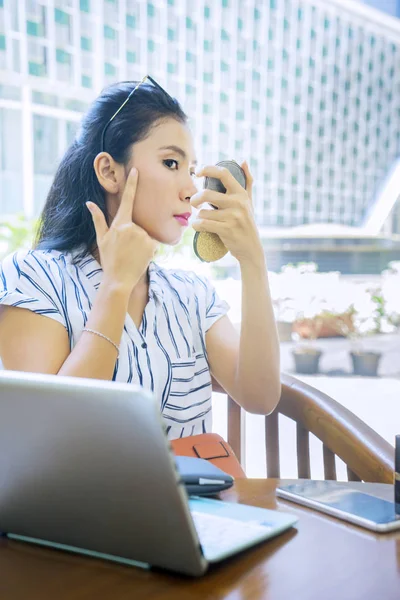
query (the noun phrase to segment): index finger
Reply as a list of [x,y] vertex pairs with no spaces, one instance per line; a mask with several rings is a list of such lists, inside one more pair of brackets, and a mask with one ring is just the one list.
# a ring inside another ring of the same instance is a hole
[[244,188],[242,186],[235,178],[232,174],[227,168],[213,165],[214,166],[208,166],[202,167],[200,171],[196,171],[196,176],[202,177],[203,176],[215,178],[219,179],[222,183],[226,189],[228,193],[238,193],[243,192]]
[[125,223],[132,222],[132,215],[133,209],[137,186],[138,176],[138,172],[136,168],[132,168],[129,173],[126,181],[120,204],[114,219],[114,223]]

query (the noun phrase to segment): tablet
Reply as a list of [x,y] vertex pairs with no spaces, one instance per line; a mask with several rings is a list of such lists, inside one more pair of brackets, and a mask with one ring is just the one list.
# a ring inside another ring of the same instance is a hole
[[400,529],[400,515],[396,515],[394,503],[357,490],[337,481],[320,481],[307,480],[299,482],[280,485],[276,491],[278,497],[300,504],[377,532],[387,532]]

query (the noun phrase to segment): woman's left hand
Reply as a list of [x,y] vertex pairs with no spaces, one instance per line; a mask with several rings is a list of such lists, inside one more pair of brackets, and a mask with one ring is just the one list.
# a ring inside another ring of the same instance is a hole
[[217,234],[231,254],[240,262],[252,261],[256,258],[264,257],[264,252],[253,214],[252,199],[252,188],[253,180],[248,166],[245,161],[241,166],[245,173],[246,179],[246,189],[243,188],[227,168],[216,166],[206,166],[195,172],[198,177],[206,176],[219,179],[227,190],[224,194],[207,189],[202,190],[193,195],[191,199],[191,205],[196,208],[206,203],[216,206],[218,210],[206,209],[200,210],[196,219],[192,224],[196,232],[206,231]]

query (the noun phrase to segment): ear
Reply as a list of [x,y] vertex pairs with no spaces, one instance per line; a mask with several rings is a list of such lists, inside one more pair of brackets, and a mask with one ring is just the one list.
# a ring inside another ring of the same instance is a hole
[[118,194],[121,186],[121,182],[124,175],[124,167],[116,162],[108,152],[101,152],[95,157],[93,165],[97,178],[100,184],[107,193],[115,195]]

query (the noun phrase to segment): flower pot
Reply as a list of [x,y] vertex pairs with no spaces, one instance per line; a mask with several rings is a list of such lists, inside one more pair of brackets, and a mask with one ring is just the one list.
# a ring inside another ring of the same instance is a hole
[[322,351],[306,352],[300,352],[292,351],[295,363],[295,369],[297,373],[302,374],[313,374],[318,373],[319,367],[319,361],[322,354]]
[[291,341],[292,337],[292,322],[280,321],[278,319],[277,324],[277,328],[279,339],[280,342],[284,342]]
[[377,375],[379,364],[382,354],[374,352],[350,352],[352,360],[353,368],[353,373],[356,375],[376,377]]

